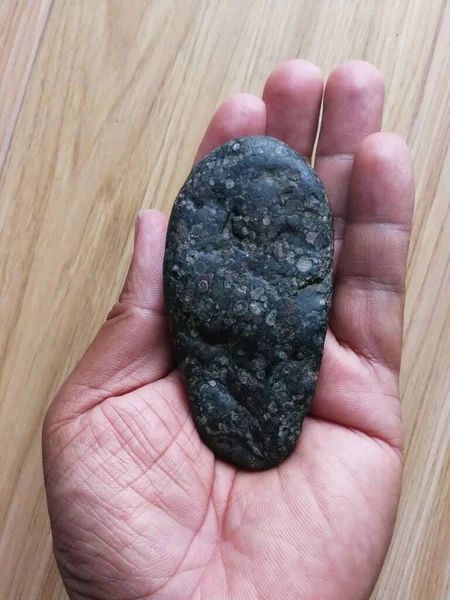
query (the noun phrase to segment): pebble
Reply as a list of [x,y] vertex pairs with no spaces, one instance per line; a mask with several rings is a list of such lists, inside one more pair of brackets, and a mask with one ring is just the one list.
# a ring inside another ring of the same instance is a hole
[[296,446],[304,419],[311,406],[321,363],[332,290],[333,232],[331,211],[322,183],[307,162],[282,142],[269,137],[248,137],[232,140],[213,151],[195,166],[175,202],[169,224],[164,265],[164,290],[166,307],[176,355],[190,402],[193,417],[201,438],[218,457],[245,469],[257,470],[274,467],[287,458]]

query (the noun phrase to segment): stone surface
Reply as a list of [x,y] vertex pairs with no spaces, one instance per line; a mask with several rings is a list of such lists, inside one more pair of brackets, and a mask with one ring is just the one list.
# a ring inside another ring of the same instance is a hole
[[216,455],[244,468],[263,469],[277,465],[292,453],[313,397],[321,361],[332,287],[333,227],[329,204],[322,184],[313,170],[300,156],[283,143],[268,137],[247,137],[230,141],[209,154],[195,166],[174,204],[167,237],[164,271],[165,300],[178,363],[181,369],[197,428],[203,440]]

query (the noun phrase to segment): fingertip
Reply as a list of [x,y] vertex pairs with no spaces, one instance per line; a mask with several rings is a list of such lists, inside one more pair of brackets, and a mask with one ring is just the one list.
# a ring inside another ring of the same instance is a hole
[[350,100],[354,99],[358,101],[362,96],[369,98],[374,95],[383,99],[385,90],[384,79],[379,69],[371,63],[365,61],[355,60],[346,62],[341,65],[334,70],[329,77],[326,88],[328,93],[333,93],[336,89],[342,95]]
[[253,94],[247,93],[237,93],[224,100],[217,110],[212,120],[211,124],[215,126],[215,132],[224,134],[223,136],[233,135],[236,129],[257,127],[260,128],[265,122],[265,103],[261,98]]
[[412,175],[412,157],[410,149],[406,142],[401,137],[396,134],[387,132],[380,132],[368,136],[362,143],[357,152],[356,159],[367,168],[378,173],[389,172],[393,169],[399,169],[409,177]]
[[137,224],[144,227],[153,229],[154,227],[158,227],[167,225],[168,221],[168,217],[158,210],[154,209],[141,209],[138,214],[137,219]]
[[147,255],[149,249],[154,251],[156,248],[160,249],[165,238],[168,222],[168,218],[164,214],[157,210],[153,209],[144,209],[139,212],[136,222],[135,253],[138,257]]
[[244,113],[253,113],[257,114],[263,112],[265,108],[265,105],[262,99],[257,95],[245,92],[238,92],[240,93],[233,94],[223,101],[222,105],[219,108],[217,112],[230,110],[237,113],[241,112]]
[[247,93],[240,93],[232,96],[227,99],[219,106],[210,123],[201,144],[195,160],[197,161],[217,147],[236,137],[241,137],[255,135],[264,135],[266,128],[266,106],[263,100],[255,95]]
[[280,98],[288,97],[304,90],[305,86],[309,89],[322,91],[323,87],[323,76],[321,71],[318,66],[308,61],[299,59],[292,59],[280,63],[272,72],[268,78],[264,89],[263,98],[266,103],[276,101]]
[[[362,143],[356,154],[354,170],[354,177],[356,181],[354,187],[362,195],[364,190],[373,189],[372,197],[377,199],[376,203],[380,211],[389,213],[391,220],[400,222],[409,225],[411,219],[414,201],[414,174],[412,157],[410,148],[401,137],[393,133],[380,132],[367,137]],[[396,203],[392,203],[395,197]]]
[[143,256],[147,256],[147,247],[153,251],[160,248],[161,244],[161,240],[165,238],[168,222],[167,216],[155,209],[143,209],[138,212],[135,227],[135,231],[134,252],[138,257]]

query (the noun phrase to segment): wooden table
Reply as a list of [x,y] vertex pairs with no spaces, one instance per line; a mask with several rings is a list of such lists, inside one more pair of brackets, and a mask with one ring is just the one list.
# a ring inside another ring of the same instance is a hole
[[217,103],[235,90],[261,93],[266,76],[279,60],[299,56],[315,61],[326,73],[349,57],[371,60],[383,71],[387,84],[385,128],[403,135],[413,148],[417,178],[417,205],[408,279],[402,387],[407,447],[405,479],[400,514],[391,550],[374,597],[379,600],[442,600],[450,598],[450,56],[450,3],[444,0],[34,0],[0,0],[0,286],[0,596],[2,600],[66,598],[53,561],[41,472],[40,429],[46,406],[95,333],[120,290],[129,261],[134,219],[140,207],[153,206],[167,212],[189,169],[198,142]]

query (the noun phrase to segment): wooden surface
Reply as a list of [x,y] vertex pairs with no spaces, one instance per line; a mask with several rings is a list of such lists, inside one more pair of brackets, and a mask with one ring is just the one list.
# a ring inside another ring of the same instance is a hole
[[129,262],[134,218],[143,205],[168,211],[185,176],[208,120],[219,101],[235,90],[261,93],[265,78],[278,61],[295,56],[313,60],[326,72],[350,57],[371,60],[383,71],[387,84],[385,127],[404,136],[413,148],[417,178],[417,202],[408,281],[402,385],[407,447],[406,469],[400,514],[391,550],[373,598],[379,600],[447,600],[450,596],[450,158],[450,4],[445,0],[134,0],[0,0],[0,344],[0,598],[4,600],[65,599],[53,560],[41,473],[40,428],[46,406],[95,333],[118,294]]

